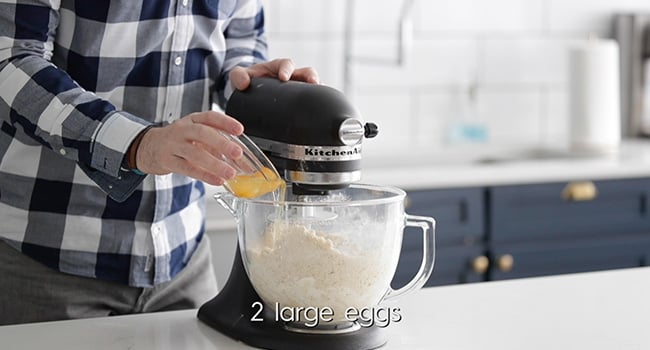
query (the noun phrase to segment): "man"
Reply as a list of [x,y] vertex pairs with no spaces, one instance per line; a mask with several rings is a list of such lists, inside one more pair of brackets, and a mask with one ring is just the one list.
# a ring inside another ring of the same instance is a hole
[[100,0],[94,1],[0,0],[0,324],[99,316],[196,307],[217,293],[204,228],[204,182],[218,186],[235,173],[220,157],[239,158],[242,150],[219,135],[219,130],[235,135],[243,133],[243,125],[222,113],[209,110],[214,101],[223,107],[233,89],[246,89],[252,77],[261,75],[318,83],[317,73],[311,68],[295,69],[290,59],[267,61],[263,11],[259,0]]

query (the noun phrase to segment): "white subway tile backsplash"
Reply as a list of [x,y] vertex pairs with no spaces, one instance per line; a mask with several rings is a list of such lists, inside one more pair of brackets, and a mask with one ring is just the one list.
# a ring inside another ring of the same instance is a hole
[[544,97],[546,106],[544,120],[541,131],[542,141],[543,145],[553,148],[564,148],[568,147],[569,141],[569,126],[570,118],[568,102],[569,102],[568,92],[565,90],[551,90],[546,92]]
[[363,151],[364,155],[370,157],[390,155],[398,155],[406,152],[412,144],[412,138],[413,130],[417,127],[414,122],[414,117],[411,112],[412,108],[410,101],[410,97],[408,93],[395,93],[388,91],[383,93],[359,94],[355,96],[355,105],[366,121],[375,122],[379,128],[379,133],[377,137],[364,141]]
[[646,0],[601,0],[597,1],[589,0],[547,0],[549,5],[549,30],[559,32],[572,32],[586,38],[591,33],[596,34],[602,37],[609,37],[611,33],[613,14],[619,12],[633,12],[650,13],[650,2]]
[[301,38],[293,40],[281,37],[275,39],[273,33],[269,33],[269,54],[271,58],[291,58],[297,67],[305,67],[309,66],[316,69],[321,79],[322,83],[342,90],[343,70],[343,42],[339,39],[333,39],[313,40]]
[[485,31],[510,32],[520,32],[541,31],[543,22],[543,0],[465,0],[443,1],[423,1],[416,1],[416,14],[415,23],[418,31],[476,32],[480,34]]
[[476,44],[475,40],[459,39],[440,39],[418,40],[414,43],[412,52],[408,55],[407,63],[403,66],[373,64],[366,58],[382,58],[388,61],[396,59],[396,42],[376,39],[357,40],[355,47],[355,59],[353,67],[353,81],[355,86],[363,88],[401,89],[417,86],[427,87],[432,86],[450,85],[454,86],[468,84],[476,70],[477,57]]
[[[399,67],[392,64],[397,58],[397,25],[404,0],[262,0],[265,5],[271,57],[292,57],[298,66],[313,66],[318,70],[324,84],[343,89],[345,23],[348,6],[354,4],[353,30],[350,34],[353,41],[353,57],[349,97],[367,119],[380,124],[380,136],[364,144],[364,153],[372,155],[405,153],[411,147],[443,150],[454,145],[449,142],[450,127],[461,118],[468,102],[463,97],[470,85],[476,82],[478,89],[477,113],[489,130],[488,144],[518,147],[553,146],[568,142],[568,48],[574,40],[593,33],[609,37],[613,13],[635,11],[650,13],[650,1],[644,0],[467,0],[441,1],[415,0],[413,13],[414,43],[406,65]],[[378,60],[389,64],[371,63]]]
[[382,1],[372,0],[348,0],[354,4],[353,10],[354,14],[353,27],[355,35],[364,36],[373,36],[390,34],[397,32],[401,9],[404,0],[386,0]]
[[417,126],[415,136],[415,146],[425,150],[434,150],[439,149],[449,143],[450,128],[449,121],[459,119],[463,112],[463,107],[462,91],[451,91],[439,90],[441,91],[419,93],[415,98],[415,103],[416,108],[414,112],[416,117],[415,122]]
[[488,135],[489,143],[495,145],[537,146],[541,140],[540,134],[542,105],[539,90],[520,89],[518,90],[495,90],[479,91],[478,98],[478,112],[481,119],[485,120],[488,126]]
[[568,40],[538,37],[516,38],[488,39],[482,42],[481,83],[492,84],[540,84],[545,85],[566,84],[568,76]]
[[307,37],[314,34],[342,35],[344,24],[345,6],[346,0],[264,0],[266,28],[268,32],[289,37]]

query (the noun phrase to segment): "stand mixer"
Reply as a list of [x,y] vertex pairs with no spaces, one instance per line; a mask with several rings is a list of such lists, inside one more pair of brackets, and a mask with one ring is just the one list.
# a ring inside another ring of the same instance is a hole
[[325,194],[328,190],[341,188],[361,179],[361,142],[364,137],[371,138],[377,136],[378,128],[374,123],[363,123],[358,111],[347,101],[342,93],[330,87],[293,81],[283,82],[269,78],[254,78],[248,90],[234,92],[228,103],[226,113],[240,121],[245,127],[246,133],[268,157],[286,181],[295,184],[294,191],[301,191],[305,194]]
[[[372,123],[364,123],[356,109],[347,101],[341,92],[325,86],[291,81],[283,82],[269,78],[254,78],[247,90],[234,92],[228,103],[226,113],[242,122],[248,135],[267,156],[287,183],[287,207],[304,216],[315,208],[323,212],[331,212],[335,229],[337,220],[344,220],[349,211],[347,202],[332,198],[338,194],[349,194],[348,200],[364,203],[370,199],[366,193],[384,193],[375,189],[353,184],[361,178],[361,141],[377,135],[377,126]],[[230,337],[256,347],[267,349],[328,349],[347,350],[376,349],[387,342],[382,328],[375,325],[366,327],[338,323],[314,328],[289,325],[273,317],[271,307],[262,309],[263,301],[269,302],[268,296],[259,294],[259,280],[251,284],[253,265],[249,251],[252,231],[265,231],[258,221],[267,222],[269,217],[278,216],[278,207],[285,205],[270,199],[240,201],[235,204],[217,198],[238,220],[239,241],[232,269],[228,280],[218,295],[203,305],[198,312],[198,318],[209,326]],[[384,276],[378,285],[389,284],[397,262],[404,220],[397,213],[403,214],[403,190],[385,191],[387,199],[377,198],[368,207],[373,214],[379,204],[387,207],[380,210],[382,217],[388,217],[393,224],[374,219],[378,223],[400,233],[399,237],[386,239],[378,233],[380,246],[386,246],[388,279]],[[416,223],[407,219],[405,225],[420,227],[424,233],[425,253],[429,258],[427,262],[423,261],[417,278],[398,291],[419,288],[429,276],[433,267],[433,220],[428,217]],[[348,236],[357,236],[354,225],[349,225],[352,230]],[[290,216],[288,209],[281,209],[281,215]],[[293,268],[298,262],[286,268]]]

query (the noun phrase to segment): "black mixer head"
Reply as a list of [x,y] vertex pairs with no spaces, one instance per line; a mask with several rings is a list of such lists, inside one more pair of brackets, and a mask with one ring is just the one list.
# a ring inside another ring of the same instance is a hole
[[377,126],[372,123],[364,123],[357,109],[351,104],[340,91],[327,86],[294,81],[282,82],[273,78],[254,78],[246,91],[235,91],[228,102],[226,113],[243,123],[246,133],[265,153],[285,180],[296,185],[291,187],[296,194],[322,194],[334,189],[343,188],[361,178],[361,143],[364,138],[370,138],[377,135]]

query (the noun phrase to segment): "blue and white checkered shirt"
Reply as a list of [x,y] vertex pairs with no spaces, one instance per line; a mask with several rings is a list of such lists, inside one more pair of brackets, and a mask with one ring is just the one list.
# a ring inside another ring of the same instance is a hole
[[231,88],[226,76],[234,66],[258,63],[266,59],[263,11],[259,0],[0,0],[0,238],[25,254],[59,271],[142,287],[169,281],[186,265],[204,233],[204,187],[200,182],[181,175],[142,176],[120,169],[124,155],[133,138],[149,124],[164,125],[192,112],[209,110],[214,102],[223,106]]

